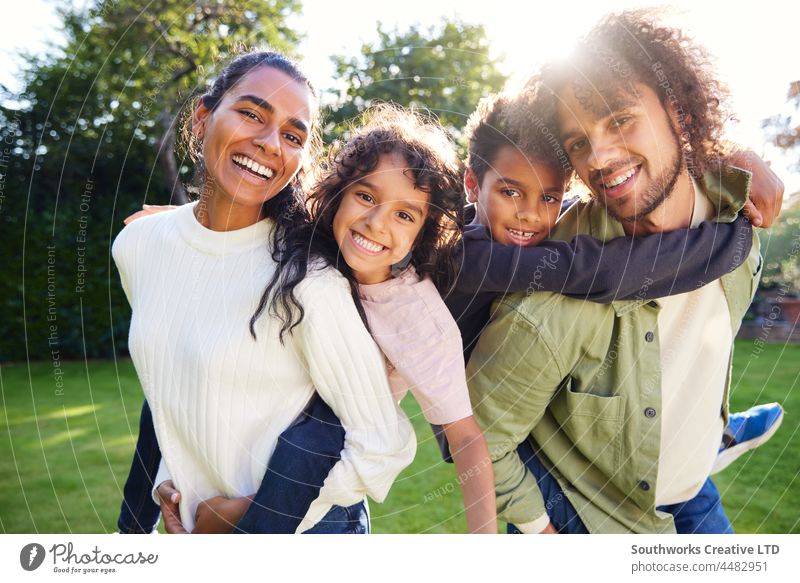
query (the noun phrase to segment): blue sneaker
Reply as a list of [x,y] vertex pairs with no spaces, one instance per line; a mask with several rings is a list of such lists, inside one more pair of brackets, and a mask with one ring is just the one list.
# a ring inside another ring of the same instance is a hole
[[783,420],[784,412],[780,404],[776,403],[754,406],[745,412],[732,414],[729,417],[729,422],[723,433],[722,442],[716,459],[711,471],[712,475],[723,470],[746,452],[756,448],[769,440],[774,434]]

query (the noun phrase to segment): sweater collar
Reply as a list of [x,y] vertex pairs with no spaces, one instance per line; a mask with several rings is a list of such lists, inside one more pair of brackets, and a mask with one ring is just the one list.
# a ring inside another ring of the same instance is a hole
[[214,231],[203,226],[196,218],[193,212],[199,202],[195,201],[184,205],[175,210],[177,227],[182,238],[195,249],[207,255],[222,256],[246,252],[261,246],[266,247],[269,243],[270,236],[274,224],[272,220],[267,218],[245,228],[229,231]]

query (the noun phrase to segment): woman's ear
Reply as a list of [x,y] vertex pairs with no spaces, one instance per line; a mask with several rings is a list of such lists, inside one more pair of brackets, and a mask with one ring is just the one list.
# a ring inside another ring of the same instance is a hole
[[204,138],[206,122],[212,111],[204,104],[202,96],[198,101],[198,102],[192,116],[192,133],[198,140],[202,140]]
[[471,168],[467,168],[464,174],[464,186],[468,202],[473,203],[478,203],[479,185],[477,177]]

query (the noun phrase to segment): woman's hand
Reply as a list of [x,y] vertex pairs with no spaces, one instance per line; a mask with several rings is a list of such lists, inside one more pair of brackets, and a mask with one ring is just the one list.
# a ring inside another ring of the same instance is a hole
[[558,532],[550,521],[547,526],[544,530],[543,530],[538,534],[558,534]]
[[752,178],[749,198],[743,209],[744,213],[755,227],[769,228],[777,218],[781,210],[784,192],[784,185],[780,178],[770,169],[770,163],[763,160],[752,150],[736,151],[731,154],[728,161],[733,165],[751,172]]
[[124,219],[124,224],[126,225],[139,218],[150,215],[178,208],[177,206],[171,205],[147,205],[143,205],[143,210],[137,212]]
[[197,509],[195,517],[195,527],[192,534],[229,534],[233,528],[241,519],[248,510],[253,496],[230,499],[222,496],[216,496],[200,503]]
[[180,519],[179,506],[181,495],[175,488],[172,480],[167,480],[158,485],[157,491],[160,501],[160,508],[164,521],[165,531],[170,534],[185,534],[189,532],[183,527]]

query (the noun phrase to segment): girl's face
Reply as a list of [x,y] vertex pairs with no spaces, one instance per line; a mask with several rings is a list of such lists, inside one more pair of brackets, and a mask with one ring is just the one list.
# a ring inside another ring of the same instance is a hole
[[302,165],[308,142],[314,103],[313,97],[306,85],[271,67],[261,66],[249,72],[225,94],[213,112],[200,102],[193,116],[193,133],[202,140],[207,184],[211,186],[213,195],[227,197],[233,205],[251,206],[260,205],[278,194],[296,175]]
[[391,266],[400,261],[411,251],[414,243],[422,228],[428,212],[429,194],[415,188],[412,179],[405,175],[407,164],[400,154],[394,153],[380,156],[379,162],[373,172],[352,183],[343,193],[339,208],[333,220],[333,233],[343,258],[352,270],[357,281],[363,284],[379,283],[391,278]]

